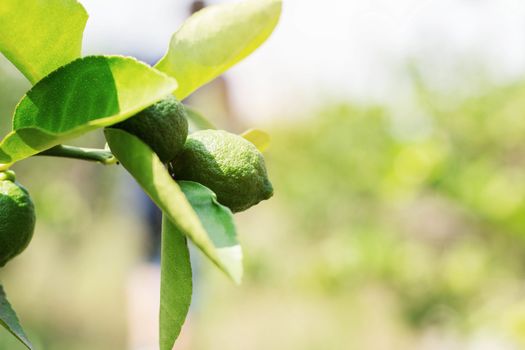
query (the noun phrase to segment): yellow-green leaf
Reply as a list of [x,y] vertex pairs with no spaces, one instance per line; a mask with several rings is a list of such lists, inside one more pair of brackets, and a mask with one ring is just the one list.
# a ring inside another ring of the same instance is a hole
[[241,136],[256,146],[259,151],[264,152],[270,145],[270,138],[269,134],[261,130],[255,129],[251,129],[246,131],[241,135]]
[[191,16],[172,37],[168,51],[164,57],[157,63],[156,68],[176,78],[179,83],[179,88],[174,92],[177,98],[182,99],[186,97],[198,88],[213,79],[250,54],[268,38],[277,24],[281,13],[281,0],[247,0],[242,2],[224,4],[207,7]]
[[35,83],[56,69],[79,57],[81,53],[83,33],[88,16],[81,4],[74,0],[0,0],[0,51],[28,78],[31,83]]

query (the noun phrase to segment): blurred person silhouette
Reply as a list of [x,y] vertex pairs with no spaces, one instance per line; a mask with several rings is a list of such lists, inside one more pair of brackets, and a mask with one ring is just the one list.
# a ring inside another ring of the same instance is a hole
[[[127,291],[128,297],[128,342],[130,350],[158,350],[158,311],[160,303],[160,266],[162,213],[146,194],[141,191],[141,206],[139,207],[146,229],[144,261],[134,268],[131,274]],[[213,120],[213,123],[234,132],[242,131],[241,126],[231,106],[228,81],[222,75],[201,88],[183,102],[186,103]],[[192,262],[194,290],[189,315],[173,350],[186,350],[191,348],[191,344],[193,316],[198,309],[198,301],[199,277],[199,259],[190,245],[190,250]],[[207,7],[205,1],[192,1],[189,8],[190,15]],[[190,122],[190,133],[194,131]]]

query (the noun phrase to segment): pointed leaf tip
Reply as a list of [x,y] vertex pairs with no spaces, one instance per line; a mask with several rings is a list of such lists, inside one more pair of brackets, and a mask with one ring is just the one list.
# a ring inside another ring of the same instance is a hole
[[179,30],[172,37],[169,48],[165,56],[157,63],[156,68],[176,78],[179,83],[179,87],[175,92],[175,96],[182,100],[198,88],[215,78],[249,55],[268,39],[279,21],[281,10],[281,1],[273,0],[248,0],[236,3],[229,3],[210,6],[196,13],[183,23]]
[[269,134],[261,130],[255,129],[252,129],[245,131],[241,136],[255,145],[260,152],[264,152],[265,151],[269,148],[271,139]]
[[17,316],[7,299],[7,297],[2,285],[0,285],[0,325],[7,330],[26,347],[30,350],[33,350],[33,346],[27,337],[22,327],[21,326]]

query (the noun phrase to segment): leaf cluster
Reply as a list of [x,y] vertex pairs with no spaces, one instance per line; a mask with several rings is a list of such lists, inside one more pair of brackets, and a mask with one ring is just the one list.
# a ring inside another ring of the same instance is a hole
[[[188,19],[173,36],[165,56],[152,67],[132,57],[116,56],[81,56],[83,33],[88,16],[82,5],[74,0],[3,0],[0,6],[0,50],[33,85],[21,99],[13,113],[12,130],[0,143],[0,171],[4,171],[17,162],[39,154],[66,156],[96,160],[106,164],[114,163],[108,151],[77,150],[61,144],[98,128],[105,128],[126,120],[170,94],[181,100],[250,54],[268,38],[279,20],[281,9],[281,0],[251,0],[214,6],[201,10]],[[105,135],[111,152],[163,211],[161,300],[160,315],[160,349],[165,350],[171,349],[180,331],[189,307],[191,295],[191,269],[187,246],[188,237],[214,263],[238,284],[242,279],[242,252],[238,241],[231,211],[217,202],[215,194],[204,186],[191,182],[175,182],[157,155],[137,137],[118,129],[106,128]],[[31,350],[32,346],[21,327],[0,285],[0,323]],[[195,125],[208,128],[214,125],[196,111],[190,111],[188,115]],[[250,131],[246,137],[263,148],[268,144],[265,133]]]

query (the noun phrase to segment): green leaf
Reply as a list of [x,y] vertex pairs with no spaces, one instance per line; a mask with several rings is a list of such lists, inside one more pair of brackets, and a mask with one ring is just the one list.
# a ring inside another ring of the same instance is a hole
[[220,259],[229,266],[236,276],[242,276],[242,249],[237,239],[237,235],[233,215],[230,209],[218,202],[216,194],[206,187],[198,183],[189,181],[179,181],[178,184],[198,216],[201,222],[217,249]]
[[117,56],[92,56],[76,60],[55,71],[36,84],[22,99],[17,106],[13,121],[13,131],[0,144],[0,163],[11,163],[28,157],[89,131],[123,121],[171,93],[176,87],[176,81],[160,72],[132,58]]
[[2,285],[0,285],[0,325],[6,329],[24,345],[29,349],[32,350],[33,346],[27,337],[23,329],[22,328],[15,312],[8,301],[6,295]]
[[216,126],[212,123],[199,112],[192,108],[185,105],[185,107],[189,121],[198,129],[200,130],[211,129],[217,129]]
[[269,134],[261,130],[255,129],[251,129],[246,131],[241,135],[241,136],[255,145],[260,152],[264,152],[270,145],[270,138]]
[[56,69],[79,57],[81,53],[83,33],[88,16],[81,4],[74,0],[1,0],[0,5],[0,51],[28,78],[31,83],[35,83]]
[[175,92],[175,96],[182,100],[198,88],[213,79],[250,54],[268,38],[277,24],[281,13],[281,0],[248,0],[242,2],[210,6],[196,13],[188,19],[172,37],[168,51],[164,57],[157,63],[156,68],[176,78],[179,84],[178,88]]
[[231,277],[236,283],[240,283],[242,275],[242,264],[240,250],[236,242],[229,241],[215,231],[215,227],[205,221],[203,225],[198,214],[200,210],[196,213],[179,186],[172,178],[164,165],[153,151],[137,137],[118,129],[106,128],[105,135],[111,150],[120,162],[136,180],[145,191],[180,231],[191,239],[199,249],[211,259],[214,263]]
[[189,253],[186,238],[171,222],[165,215],[163,215],[162,232],[161,273],[160,318],[160,350],[171,350],[181,330],[187,315],[191,301],[192,293],[192,273]]

